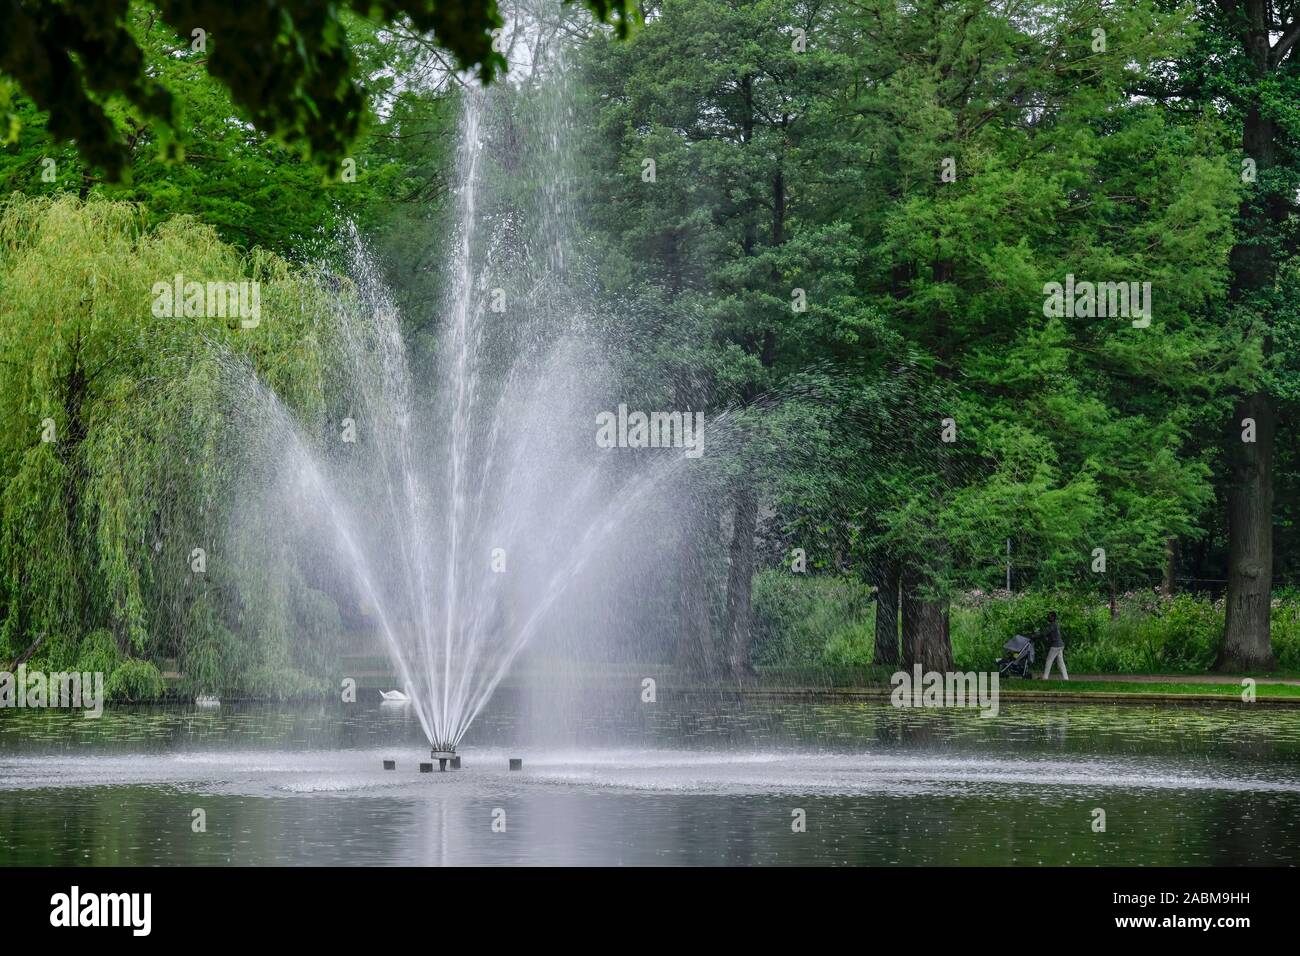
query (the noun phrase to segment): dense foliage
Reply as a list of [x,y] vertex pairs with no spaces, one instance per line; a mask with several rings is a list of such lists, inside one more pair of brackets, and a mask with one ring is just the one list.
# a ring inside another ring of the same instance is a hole
[[[1243,395],[1266,386],[1287,412],[1292,315],[1281,276],[1294,267],[1293,202],[1287,201],[1267,250],[1279,260],[1264,289],[1243,300],[1234,270],[1262,188],[1276,201],[1293,173],[1243,174],[1243,102],[1263,101],[1279,141],[1294,135],[1292,29],[1272,38],[1274,78],[1253,92],[1218,71],[1239,38],[1236,17],[1257,5],[1073,2],[1025,7],[1013,2],[821,3],[664,1],[648,5],[647,25],[625,44],[597,37],[583,59],[591,123],[588,201],[612,289],[637,296],[657,335],[637,361],[657,366],[661,400],[720,409],[779,394],[784,422],[766,414],[760,466],[741,469],[728,493],[733,538],[716,560],[795,568],[796,548],[809,555],[808,568],[854,572],[902,614],[902,646],[888,612],[876,657],[952,664],[948,595],[959,589],[997,586],[1012,561],[1015,586],[1093,592],[1109,600],[1135,585],[1228,587],[1230,608],[1260,603],[1245,591],[1264,580],[1264,606],[1226,666],[1268,664],[1267,576],[1250,542],[1271,536],[1272,511],[1261,490],[1240,492],[1260,507],[1224,515],[1226,501],[1265,471],[1264,458],[1242,467]],[[1053,307],[1048,289],[1074,281],[1150,283],[1149,315]],[[714,627],[721,655],[743,670],[749,627],[747,602],[729,592]],[[1270,472],[1262,484],[1279,498],[1282,528],[1291,524],[1297,489]],[[1272,455],[1272,421],[1261,420],[1246,457]],[[1294,458],[1294,434],[1283,417],[1276,433],[1279,459]],[[1272,147],[1252,161],[1286,167],[1292,154]],[[1299,12],[1282,3],[1260,14],[1294,25]],[[792,410],[811,401],[836,411],[810,419]],[[754,533],[767,545],[752,558],[740,544]],[[728,582],[747,591],[748,567]]]
[[[1180,594],[1169,596],[1146,590],[1118,595],[1113,611],[1109,603],[1073,590],[1035,591],[1018,593],[973,591],[958,595],[952,607],[952,639],[955,664],[959,670],[988,671],[1012,634],[1035,635],[1040,631],[1049,609],[1059,612],[1071,674],[1202,674],[1213,665],[1224,627],[1224,601],[1205,595]],[[875,608],[866,589],[854,579],[827,575],[803,581],[776,570],[761,571],[755,578],[755,660],[763,665],[835,672],[844,668],[868,668],[875,663],[873,637]],[[1293,590],[1283,590],[1271,610],[1273,640],[1280,665],[1287,670],[1300,670],[1300,596]],[[1039,640],[1036,660],[1041,668],[1045,648]]]
[[[318,633],[328,623],[304,583],[288,594],[277,588],[272,554],[256,569],[227,568],[220,559],[230,507],[238,502],[242,477],[222,435],[233,419],[221,383],[225,356],[244,356],[307,423],[319,426],[326,413],[332,346],[322,338],[334,300],[319,283],[268,252],[240,253],[191,218],[174,218],[150,230],[138,206],[98,199],[14,197],[0,207],[0,291],[7,319],[0,328],[0,414],[7,424],[0,445],[0,659],[13,660],[37,639],[47,667],[103,670],[112,688],[120,660],[176,658],[199,684],[219,686],[227,674],[276,673],[261,685],[291,686],[308,647],[290,635]],[[252,329],[239,320],[157,315],[155,283],[179,274],[196,279],[260,281],[260,322]],[[124,696],[134,697],[153,686],[135,664],[119,679]],[[204,550],[203,571],[195,573],[195,548]]]
[[[378,23],[406,26],[433,36],[455,64],[489,80],[507,64],[494,40],[503,23],[495,0],[450,3],[439,0],[354,0],[348,3],[282,0],[237,4],[208,0],[157,0],[134,8],[168,27],[164,50],[142,48],[130,23],[131,0],[11,0],[0,9],[6,27],[0,34],[0,72],[13,78],[0,88],[0,109],[12,96],[15,83],[50,118],[49,131],[59,140],[74,140],[82,157],[116,182],[127,171],[129,148],[144,128],[152,126],[159,144],[168,155],[177,155],[185,145],[175,89],[156,72],[169,57],[185,56],[228,90],[239,111],[260,129],[302,149],[330,171],[336,171],[362,127],[366,104],[346,24],[347,11],[373,16]],[[632,18],[623,0],[586,0],[587,7],[625,32]],[[0,116],[11,134],[17,118],[7,111]]]
[[[1076,671],[1300,667],[1291,594],[1300,560],[1296,186],[1300,185],[1300,4],[1259,0],[1053,0],[647,0],[638,8],[595,0],[555,28],[571,47],[561,72],[520,80],[520,104],[572,98],[580,247],[598,306],[594,328],[625,345],[624,392],[633,406],[726,412],[735,442],[699,467],[709,490],[695,540],[684,541],[673,659],[708,672],[745,675],[753,665],[902,663],[983,668],[1009,633],[1036,629],[1049,606],[1060,608]],[[41,641],[38,660],[116,672],[119,697],[150,696],[162,661],[174,659],[195,690],[316,687],[345,622],[321,582],[302,580],[266,540],[266,574],[244,579],[215,559],[200,580],[187,567],[191,548],[227,534],[241,474],[221,435],[228,422],[214,354],[247,360],[316,434],[337,414],[332,347],[323,318],[349,296],[344,274],[355,228],[383,262],[417,367],[435,354],[462,65],[499,69],[496,4],[201,4],[17,3],[0,48],[0,95],[8,117],[0,167],[0,461],[0,665]],[[263,325],[153,316],[147,306],[154,281],[174,274],[261,279]],[[1051,289],[1077,280],[1151,290],[1120,315],[1054,305]],[[1016,596],[973,603],[962,595],[1002,587],[1009,565]],[[522,104],[514,143],[540,135]],[[493,176],[521,175],[503,153],[489,163]],[[199,19],[211,50],[190,43]]]

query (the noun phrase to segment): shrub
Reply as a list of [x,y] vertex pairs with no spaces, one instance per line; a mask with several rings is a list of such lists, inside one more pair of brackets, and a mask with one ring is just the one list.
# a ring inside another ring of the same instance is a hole
[[225,627],[210,620],[200,620],[183,646],[179,662],[184,678],[182,689],[190,695],[221,694],[227,691],[232,684],[232,675],[241,673],[246,652],[234,635]]
[[120,662],[113,672],[106,685],[106,696],[112,700],[133,702],[155,700],[163,696],[164,688],[164,681],[157,667],[149,662],[133,658],[129,658]]
[[[1106,607],[1090,607],[1084,597],[1071,594],[1033,591],[980,601],[974,606],[964,603],[955,603],[951,610],[950,627],[956,667],[963,670],[986,670],[1002,653],[1002,646],[1016,634],[1032,636],[1046,625],[1048,611],[1055,610],[1068,651],[1095,643],[1106,628],[1108,613]],[[1071,667],[1075,664],[1073,655],[1069,655]]]
[[[1016,634],[1033,635],[1045,627],[1048,611],[1057,610],[1070,671],[1080,673],[1204,673],[1214,665],[1225,619],[1222,601],[1187,593],[1170,597],[1154,590],[1130,592],[1118,598],[1113,619],[1107,601],[1096,594],[1036,591],[1013,594],[973,592],[958,597],[952,604],[950,621],[955,665],[960,670],[987,670],[1000,655],[1003,644]],[[874,602],[868,588],[850,577],[804,576],[767,570],[756,576],[754,593],[755,663],[767,666],[870,665],[874,650]],[[1274,598],[1272,616],[1273,645],[1280,667],[1300,670],[1300,591],[1288,591]]]
[[1065,593],[1026,592],[980,603],[975,607],[955,606],[953,628],[954,655],[959,669],[985,668],[1000,653],[1001,645],[1015,633],[1032,635],[1045,626],[1048,610],[1057,610],[1069,668],[1078,672],[1108,673],[1173,672],[1201,672],[1213,666],[1223,626],[1222,607],[1208,599],[1186,594],[1170,598],[1153,591],[1128,593],[1117,604],[1118,616],[1112,619],[1108,604],[1090,596]]
[[287,700],[309,696],[318,696],[329,689],[330,683],[320,678],[314,677],[294,668],[286,666],[261,665],[253,668],[242,677],[241,685],[251,696],[274,700]]
[[764,570],[755,576],[753,592],[753,661],[759,665],[776,665],[869,664],[873,655],[874,629],[874,603],[868,586],[853,578],[829,576],[804,576],[776,570]]
[[1274,600],[1271,615],[1271,632],[1273,648],[1280,667],[1290,670],[1300,670],[1300,589],[1284,589]]

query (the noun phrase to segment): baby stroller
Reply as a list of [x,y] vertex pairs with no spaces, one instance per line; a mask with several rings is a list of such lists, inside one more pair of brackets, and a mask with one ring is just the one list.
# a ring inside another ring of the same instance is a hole
[[1030,638],[1020,635],[1016,635],[1003,646],[1004,656],[997,661],[999,674],[1004,677],[1013,676],[1032,680],[1032,666],[1034,662],[1034,647]]

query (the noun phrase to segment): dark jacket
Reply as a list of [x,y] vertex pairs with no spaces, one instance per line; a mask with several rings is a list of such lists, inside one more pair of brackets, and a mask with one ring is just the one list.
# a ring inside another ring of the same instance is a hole
[[1064,647],[1064,643],[1060,634],[1059,621],[1049,621],[1046,626],[1037,636],[1039,639],[1046,639],[1049,646],[1054,647]]

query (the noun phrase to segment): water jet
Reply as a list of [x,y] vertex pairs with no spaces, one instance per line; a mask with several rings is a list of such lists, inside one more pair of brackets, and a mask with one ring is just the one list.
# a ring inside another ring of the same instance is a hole
[[[582,626],[557,628],[554,611],[578,589],[583,620],[604,614],[623,576],[652,569],[681,539],[664,522],[688,519],[679,501],[684,455],[612,456],[592,439],[592,409],[616,407],[618,373],[568,227],[567,189],[502,190],[499,159],[516,160],[512,137],[528,104],[498,89],[468,89],[463,99],[455,177],[456,210],[435,354],[415,365],[382,270],[357,239],[352,292],[338,301],[337,343],[340,389],[356,422],[365,422],[364,455],[348,452],[348,443],[323,443],[251,369],[232,358],[233,407],[252,410],[238,430],[250,457],[267,472],[263,502],[240,518],[236,531],[251,550],[243,563],[260,569],[268,519],[280,522],[287,553],[311,556],[310,578],[331,582],[329,592],[370,648],[383,650],[392,666],[392,689],[378,691],[387,709],[402,707],[417,721],[441,770],[460,768],[454,751],[527,645],[585,632]],[[563,110],[544,116],[556,128],[544,138],[547,168],[565,168]],[[512,322],[498,322],[489,292],[500,281],[511,304]],[[669,425],[687,413],[667,412]],[[637,532],[653,530],[653,545]]]

